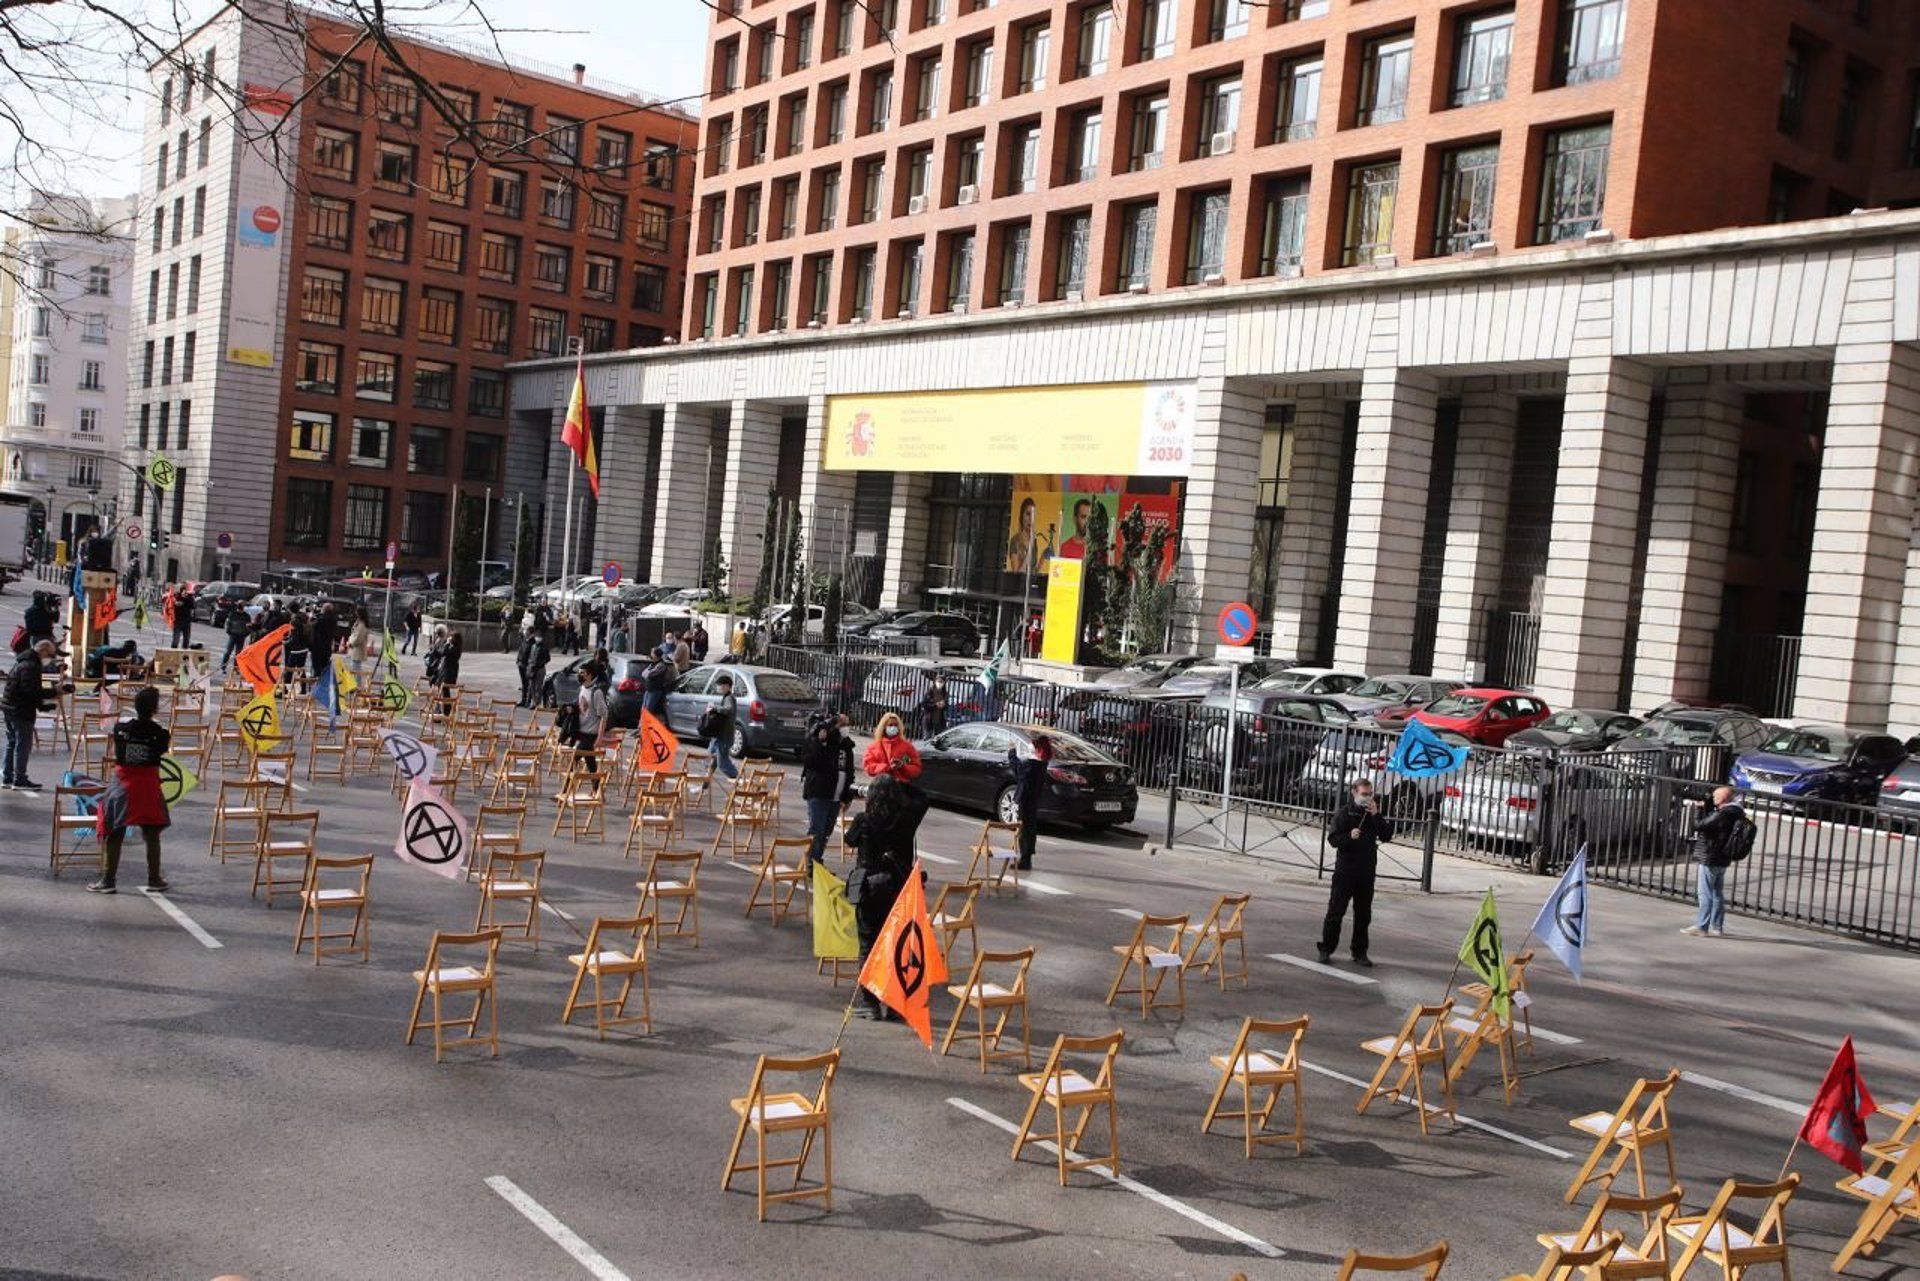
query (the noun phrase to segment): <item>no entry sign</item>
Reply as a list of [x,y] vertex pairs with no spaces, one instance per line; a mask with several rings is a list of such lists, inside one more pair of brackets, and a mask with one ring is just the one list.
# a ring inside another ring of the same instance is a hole
[[1223,608],[1218,617],[1217,629],[1221,642],[1233,646],[1245,646],[1252,642],[1257,628],[1257,617],[1252,607],[1244,601],[1235,601]]

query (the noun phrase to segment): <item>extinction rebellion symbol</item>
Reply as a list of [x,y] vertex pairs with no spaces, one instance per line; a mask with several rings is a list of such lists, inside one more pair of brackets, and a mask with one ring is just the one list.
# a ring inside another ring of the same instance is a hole
[[458,858],[462,851],[463,837],[459,826],[446,809],[435,801],[422,799],[407,814],[404,837],[409,855],[417,861],[436,865],[450,862]]
[[903,998],[911,998],[922,987],[926,977],[925,941],[918,921],[908,920],[896,938],[893,957],[894,976]]

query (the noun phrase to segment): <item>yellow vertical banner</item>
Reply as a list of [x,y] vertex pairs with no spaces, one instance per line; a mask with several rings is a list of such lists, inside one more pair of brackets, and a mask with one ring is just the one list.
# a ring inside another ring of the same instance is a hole
[[1076,662],[1082,603],[1082,561],[1056,556],[1049,562],[1044,628],[1040,657],[1047,661],[1069,663]]

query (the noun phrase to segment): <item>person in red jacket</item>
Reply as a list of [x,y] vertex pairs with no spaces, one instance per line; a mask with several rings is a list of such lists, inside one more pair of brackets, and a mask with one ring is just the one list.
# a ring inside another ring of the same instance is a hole
[[901,718],[896,712],[888,712],[881,719],[876,728],[874,740],[864,755],[863,766],[869,777],[890,776],[898,783],[910,783],[920,775],[922,766],[919,754],[905,734]]

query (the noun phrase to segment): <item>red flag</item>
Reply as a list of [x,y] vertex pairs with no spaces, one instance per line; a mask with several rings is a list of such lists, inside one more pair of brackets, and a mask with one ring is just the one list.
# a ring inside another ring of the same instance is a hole
[[1799,1133],[1799,1139],[1856,1174],[1863,1173],[1862,1148],[1866,1140],[1865,1118],[1876,1110],[1876,1103],[1859,1074],[1852,1040],[1849,1035],[1838,1050]]
[[947,967],[929,920],[920,867],[917,860],[879,933],[859,976],[859,983],[904,1018],[928,1048],[932,1047],[930,999],[933,986],[948,981]]
[[587,403],[583,360],[577,367],[576,381],[572,392],[561,440],[573,453],[587,476],[595,500],[600,497],[597,460]]

